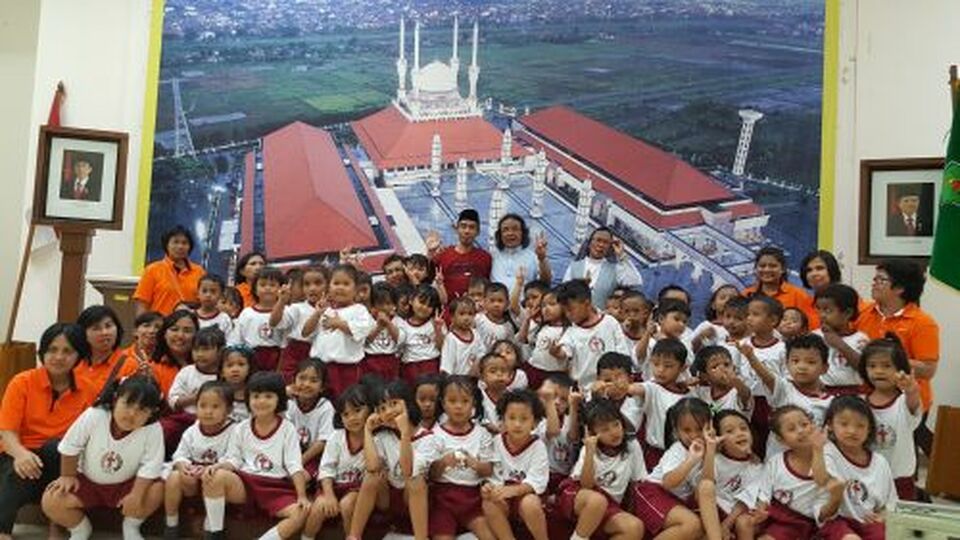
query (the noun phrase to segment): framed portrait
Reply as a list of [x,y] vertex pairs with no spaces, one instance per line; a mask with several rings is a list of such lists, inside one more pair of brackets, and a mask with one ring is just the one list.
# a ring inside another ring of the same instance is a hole
[[876,264],[882,259],[904,257],[926,264],[931,254],[944,164],[943,158],[908,158],[910,159],[861,160],[860,182],[859,264]]
[[60,226],[67,225],[103,229],[122,229],[128,138],[126,133],[44,126],[40,130],[33,210],[33,223]]

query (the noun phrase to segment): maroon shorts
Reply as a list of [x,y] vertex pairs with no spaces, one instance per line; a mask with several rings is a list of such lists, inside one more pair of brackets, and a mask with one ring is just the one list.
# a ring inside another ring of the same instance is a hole
[[907,501],[917,501],[917,491],[915,481],[913,477],[899,477],[894,479],[896,489],[899,499]]
[[315,479],[319,468],[320,457],[316,457],[303,465],[304,470],[307,474],[309,479]]
[[885,540],[885,524],[881,523],[872,523],[868,524],[847,518],[839,517],[829,521],[821,526],[819,532],[819,537],[825,540],[841,540],[848,535],[854,535],[858,536],[863,540]]
[[767,441],[770,431],[770,418],[773,411],[766,398],[762,396],[754,396],[754,408],[751,420],[751,425],[753,429],[753,450],[755,454],[762,458],[766,456],[766,447]]
[[812,538],[817,531],[816,523],[811,519],[798,513],[778,502],[772,502],[769,507],[767,520],[761,526],[762,530],[759,534],[768,535],[777,540],[802,540]]
[[280,347],[268,346],[255,347],[253,351],[253,362],[254,366],[257,371],[276,371],[279,363],[281,352]]
[[400,377],[412,387],[414,387],[416,379],[425,374],[439,374],[440,358],[435,358],[428,360],[400,364]]
[[400,359],[394,354],[367,354],[364,360],[367,373],[371,373],[380,376],[384,381],[389,382],[393,381],[399,378],[400,366]]
[[642,520],[645,525],[645,530],[652,536],[659,534],[663,529],[669,512],[676,507],[685,505],[680,499],[657,483],[646,481],[635,483],[633,490],[633,514]]
[[645,465],[648,471],[653,471],[662,458],[664,453],[664,450],[650,445],[644,441],[642,447]]
[[467,530],[470,523],[477,518],[483,516],[481,495],[479,486],[464,486],[446,483],[437,483],[432,486],[430,490],[429,530],[431,536],[442,535],[456,536],[459,532]]
[[565,373],[561,371],[553,372],[555,371],[547,371],[533,366],[526,362],[522,367],[523,371],[526,373],[528,380],[528,388],[535,391],[539,389],[541,386],[551,375]]
[[349,364],[344,364],[333,362],[325,363],[326,373],[326,387],[328,396],[333,401],[349,387],[358,383],[363,373],[363,363]]
[[[566,520],[574,524],[578,521],[578,517],[575,512],[575,500],[578,493],[582,489],[578,481],[571,479],[566,479],[560,486],[555,505],[557,513]],[[594,491],[604,497],[607,501],[607,507],[603,517],[598,526],[595,532],[601,533],[610,519],[622,511],[620,504],[611,497],[608,493],[601,489],[595,489]]]
[[842,386],[826,386],[825,389],[826,393],[836,397],[850,395],[859,396],[865,394],[865,386],[861,385],[846,385]]
[[298,364],[309,357],[310,351],[312,343],[305,341],[290,339],[281,353],[279,361],[279,370],[286,384],[291,384],[295,378]]
[[119,506],[121,499],[125,496],[132,490],[135,478],[130,479],[116,484],[98,484],[88,479],[82,475],[78,475],[79,485],[77,491],[73,493],[81,502],[85,509],[104,507],[116,509]]
[[552,471],[550,471],[547,489],[544,495],[548,497],[552,495],[555,496],[559,493],[559,489],[561,485],[568,477],[568,475]]
[[287,478],[274,478],[251,474],[240,471],[236,471],[246,490],[246,500],[245,504],[247,508],[260,510],[275,518],[280,511],[297,502],[297,495],[292,481]]
[[172,456],[178,446],[184,432],[192,425],[196,422],[196,417],[192,414],[182,411],[161,417],[159,421],[162,429],[165,447],[167,456]]
[[335,496],[339,500],[341,499],[350,493],[355,492],[359,492],[361,485],[360,483],[350,483],[342,484],[334,483],[333,487]]
[[412,526],[410,518],[409,506],[404,497],[404,489],[399,489],[392,486],[388,486],[389,492],[389,509],[385,512],[396,533],[412,535]]

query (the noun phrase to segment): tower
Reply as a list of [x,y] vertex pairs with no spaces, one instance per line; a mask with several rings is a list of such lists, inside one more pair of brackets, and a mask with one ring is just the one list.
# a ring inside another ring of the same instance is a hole
[[477,85],[480,69],[477,63],[478,49],[478,42],[479,28],[478,21],[475,21],[473,29],[472,48],[472,57],[471,64],[468,71],[470,90],[468,99],[471,105],[475,108],[477,103]]
[[738,145],[736,151],[732,172],[735,176],[741,176],[744,174],[745,166],[752,137],[754,126],[764,115],[758,111],[750,109],[742,109],[738,112],[742,120],[742,125]]
[[193,142],[185,112],[182,106],[182,101],[180,89],[180,81],[177,77],[171,80],[174,101],[175,139],[175,148],[174,157],[180,157],[186,155],[191,156],[196,156],[196,151]]
[[430,194],[434,197],[440,196],[442,145],[439,133],[433,136],[431,151],[431,171],[433,178],[433,187]]
[[458,17],[455,15],[454,21],[452,41],[452,54],[450,64],[452,71],[457,75],[457,79],[459,79],[459,59],[458,50],[459,32]]
[[455,209],[458,214],[468,207],[467,195],[467,161],[464,157],[458,161],[456,173],[455,195],[454,199],[455,203]]
[[504,190],[497,187],[492,194],[489,211],[488,238],[488,246],[491,251],[496,247],[495,235],[499,221],[504,214]]
[[406,93],[407,62],[405,56],[405,20],[401,16],[400,25],[399,50],[398,59],[396,65],[398,80],[397,99],[400,100],[405,99]]
[[546,171],[546,158],[545,153],[542,149],[536,156],[536,160],[532,192],[532,204],[530,214],[532,218],[539,218],[543,217],[543,199],[545,191]]
[[411,75],[411,82],[414,95],[419,94],[419,83],[420,61],[420,22],[416,20],[414,31],[414,66]]
[[503,133],[502,138],[500,164],[505,173],[511,164],[512,162],[512,133],[510,129],[506,128]]
[[590,210],[594,193],[590,179],[585,179],[580,187],[580,189],[576,211],[574,235],[574,241],[571,249],[576,255],[582,243],[586,240],[590,217]]

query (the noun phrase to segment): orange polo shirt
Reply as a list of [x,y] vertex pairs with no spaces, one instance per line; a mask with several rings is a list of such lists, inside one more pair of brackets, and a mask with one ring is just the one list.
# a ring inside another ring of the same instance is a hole
[[[781,284],[777,293],[771,296],[782,304],[784,309],[793,307],[798,309],[804,313],[807,317],[811,331],[820,327],[819,316],[815,307],[813,297],[803,289],[792,284],[785,282]],[[743,290],[743,296],[748,296],[757,292],[759,285],[755,284]]]
[[55,398],[47,370],[43,366],[16,374],[6,388],[0,407],[0,430],[11,431],[18,434],[21,444],[28,449],[37,450],[51,439],[63,437],[70,426],[86,408],[92,405],[97,393],[85,380],[75,377],[75,387],[67,390]]
[[122,349],[116,349],[105,362],[93,365],[87,360],[80,360],[74,369],[74,374],[78,381],[82,380],[91,387],[97,395],[103,388],[115,364],[123,358],[124,363],[118,371],[116,375],[117,379],[135,374],[137,370],[137,363],[136,359],[126,354],[126,351]]
[[252,294],[252,290],[250,284],[246,282],[236,285],[236,288],[240,294],[243,300],[243,308],[250,307],[255,304],[255,300]]
[[154,377],[160,388],[162,395],[166,399],[176,376],[180,369],[178,365],[163,362],[151,361],[150,366]]
[[[916,303],[909,303],[899,311],[889,316],[884,316],[875,303],[871,301],[859,315],[855,322],[857,329],[864,333],[871,339],[882,339],[888,332],[892,332],[899,338],[909,359],[913,361],[928,362],[937,362],[940,356],[939,337],[939,326],[932,317],[920,309]],[[933,396],[929,378],[917,378],[924,411],[927,411],[932,403]]]
[[165,316],[173,312],[180,303],[197,302],[197,295],[200,278],[205,274],[205,270],[198,264],[187,261],[186,267],[182,269],[176,268],[172,259],[164,256],[164,259],[151,263],[145,268],[132,298],[148,305],[150,310],[159,312]]

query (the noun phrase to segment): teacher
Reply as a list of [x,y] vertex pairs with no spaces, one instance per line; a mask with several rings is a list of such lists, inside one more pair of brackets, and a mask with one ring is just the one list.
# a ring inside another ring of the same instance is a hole
[[602,311],[608,298],[616,287],[638,287],[643,283],[639,272],[629,259],[620,239],[615,237],[608,227],[601,227],[594,230],[581,248],[576,259],[569,264],[563,278],[564,282],[574,279],[583,279],[588,282],[592,292],[592,304]]
[[531,238],[529,229],[521,216],[511,213],[502,217],[498,223],[495,235],[495,248],[492,253],[491,281],[501,283],[510,289],[514,287],[517,274],[522,272],[525,284],[537,279],[550,283],[552,279],[552,272],[547,257],[547,241],[544,233],[538,235],[534,249],[530,249]]
[[243,308],[254,306],[255,301],[252,292],[252,287],[256,280],[256,276],[266,263],[266,259],[265,255],[256,251],[245,254],[240,258],[236,267],[234,283],[243,300]]
[[150,311],[155,311],[167,316],[181,305],[192,305],[197,302],[199,281],[206,271],[200,265],[191,262],[188,257],[194,246],[194,241],[190,232],[182,226],[178,225],[163,234],[161,240],[164,247],[165,257],[148,265],[144,270],[133,297],[137,303],[136,310],[137,315]]

